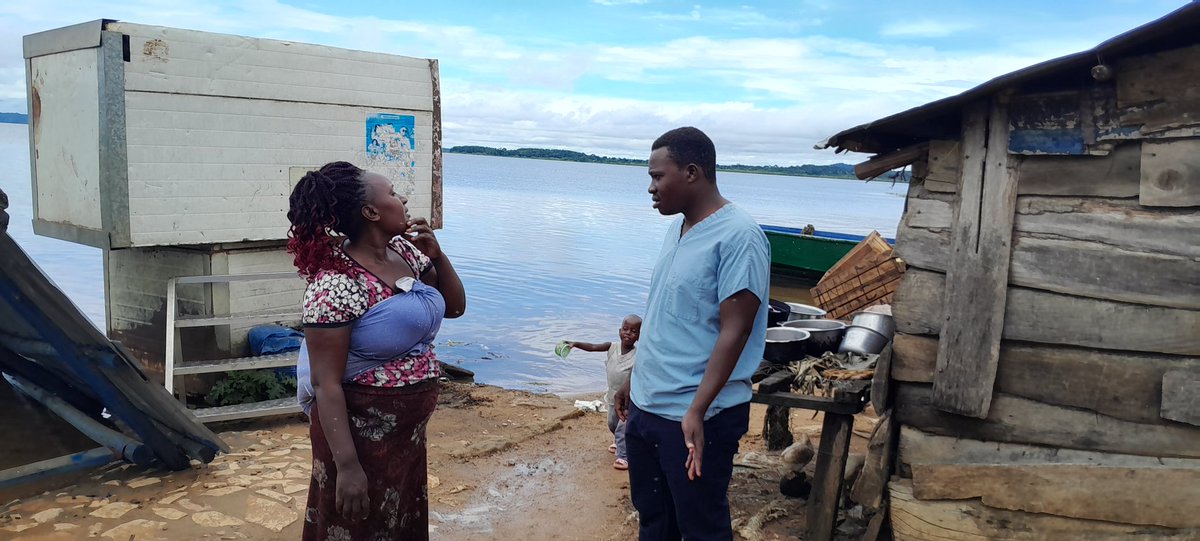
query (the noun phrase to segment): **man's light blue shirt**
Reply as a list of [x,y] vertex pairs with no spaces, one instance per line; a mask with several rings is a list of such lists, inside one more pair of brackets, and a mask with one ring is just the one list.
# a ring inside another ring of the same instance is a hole
[[681,421],[696,394],[719,334],[719,304],[736,293],[747,289],[760,300],[760,306],[747,342],[727,383],[705,413],[705,420],[728,408],[748,402],[751,397],[751,377],[760,365],[765,344],[770,265],[770,248],[765,234],[748,213],[730,203],[697,224],[681,237],[683,218],[679,217],[671,224],[652,277],[637,359],[631,377],[631,399],[639,409],[672,420]]

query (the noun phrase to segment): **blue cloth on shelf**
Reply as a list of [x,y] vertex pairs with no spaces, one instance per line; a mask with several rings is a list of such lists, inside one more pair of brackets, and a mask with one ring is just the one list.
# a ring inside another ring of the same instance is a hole
[[300,349],[303,336],[302,332],[287,327],[275,325],[264,325],[251,328],[248,333],[248,338],[251,354],[256,356],[277,354]]

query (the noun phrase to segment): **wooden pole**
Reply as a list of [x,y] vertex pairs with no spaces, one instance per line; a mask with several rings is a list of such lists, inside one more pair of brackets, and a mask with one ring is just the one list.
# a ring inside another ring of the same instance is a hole
[[768,451],[780,451],[791,445],[795,441],[790,429],[790,408],[774,405],[768,405],[764,420],[763,437]]
[[854,415],[825,412],[814,477],[812,496],[808,503],[807,528],[806,541],[832,541],[843,484],[844,471],[853,427]]
[[899,167],[907,166],[922,157],[928,152],[929,142],[922,142],[889,153],[877,155],[866,161],[855,165],[854,170],[858,179],[865,180],[873,178]]
[[[764,421],[762,436],[768,450],[773,451],[781,451],[793,443],[794,439],[790,429],[790,409],[787,405],[775,404],[768,405]],[[765,393],[786,392],[790,393],[792,378],[790,371],[782,368],[759,383],[759,393]]]

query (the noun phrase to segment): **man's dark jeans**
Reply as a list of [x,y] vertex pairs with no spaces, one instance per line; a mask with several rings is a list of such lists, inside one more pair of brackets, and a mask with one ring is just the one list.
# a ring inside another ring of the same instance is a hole
[[640,516],[640,541],[710,540],[732,540],[730,513],[727,494],[732,471],[733,456],[737,453],[740,438],[748,431],[749,403],[724,410],[705,422],[701,477],[689,481],[685,465],[688,453],[683,438],[681,424],[641,410],[631,403],[626,428],[626,436],[632,501]]

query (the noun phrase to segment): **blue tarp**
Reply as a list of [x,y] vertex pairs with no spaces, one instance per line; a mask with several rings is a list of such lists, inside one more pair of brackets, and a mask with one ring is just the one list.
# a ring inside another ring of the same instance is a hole
[[248,338],[251,354],[255,356],[275,354],[298,350],[300,349],[303,333],[291,328],[274,325],[264,325],[251,328],[248,333]]

